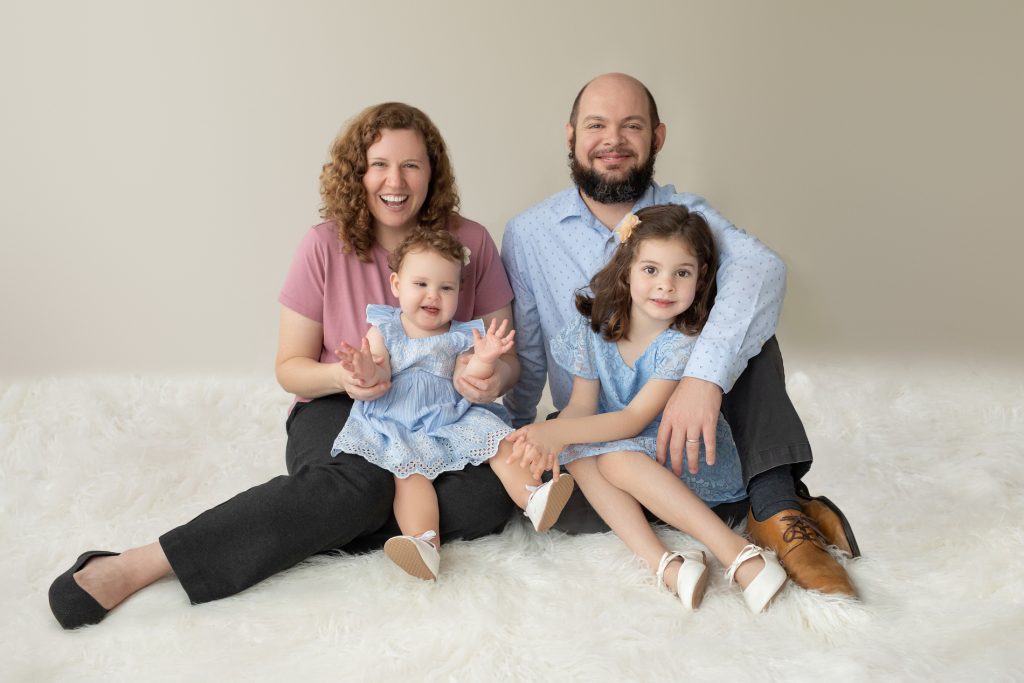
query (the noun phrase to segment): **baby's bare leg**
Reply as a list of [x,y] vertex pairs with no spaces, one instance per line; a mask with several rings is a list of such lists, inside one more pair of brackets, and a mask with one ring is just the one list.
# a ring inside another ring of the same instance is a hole
[[521,467],[519,462],[510,463],[506,462],[512,451],[512,444],[502,439],[496,454],[489,459],[488,463],[501,482],[509,496],[519,508],[525,510],[529,499],[530,491],[525,487],[541,484],[532,475],[527,467]]
[[438,534],[431,542],[438,546],[440,545],[439,527],[439,511],[436,493],[432,481],[421,475],[415,474],[403,479],[395,477],[394,514],[403,535],[418,536],[431,530]]

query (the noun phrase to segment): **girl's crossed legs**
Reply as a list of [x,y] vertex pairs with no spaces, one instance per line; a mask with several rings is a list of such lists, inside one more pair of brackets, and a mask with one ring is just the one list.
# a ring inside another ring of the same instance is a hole
[[[594,508],[621,540],[653,570],[668,551],[656,534],[644,514],[641,505],[667,523],[703,543],[724,566],[730,566],[749,543],[731,529],[673,473],[645,454],[637,452],[611,452],[570,462],[567,467]],[[735,580],[745,589],[757,577],[765,566],[764,560],[754,555],[755,560],[741,563],[735,573]],[[673,592],[677,592],[677,577],[683,562],[677,560],[670,563],[664,573],[665,584]]]

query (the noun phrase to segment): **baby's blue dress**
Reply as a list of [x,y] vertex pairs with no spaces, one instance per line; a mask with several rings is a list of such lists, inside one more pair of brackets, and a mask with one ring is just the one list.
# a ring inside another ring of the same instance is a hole
[[[598,412],[605,413],[623,410],[650,379],[680,380],[696,339],[669,328],[653,340],[631,368],[623,360],[616,344],[605,340],[600,333],[592,331],[588,318],[581,315],[573,317],[551,342],[551,354],[555,361],[572,375],[600,381]],[[698,474],[692,476],[684,467],[682,480],[699,497],[710,505],[739,501],[746,497],[738,454],[729,426],[720,414],[716,432],[716,461],[714,467],[706,464],[703,443],[701,443]],[[559,458],[562,464],[608,452],[629,451],[645,453],[653,459],[656,454],[656,438],[660,423],[660,416],[636,437],[608,442],[569,445]],[[665,465],[670,468],[670,455]]]
[[332,457],[342,453],[356,454],[402,478],[418,473],[432,480],[442,473],[485,462],[497,452],[500,442],[512,429],[488,409],[472,404],[455,390],[452,379],[457,356],[473,346],[472,330],[485,331],[481,320],[466,323],[452,322],[449,331],[440,335],[423,338],[408,338],[400,321],[400,309],[391,306],[367,305],[367,321],[381,331],[389,354],[392,373],[391,386],[387,393],[372,402],[355,401],[347,422],[335,440],[331,451]]

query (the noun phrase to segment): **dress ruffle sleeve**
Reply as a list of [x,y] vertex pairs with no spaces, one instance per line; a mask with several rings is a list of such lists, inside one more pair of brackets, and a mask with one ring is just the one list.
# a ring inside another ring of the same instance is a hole
[[654,367],[651,379],[660,379],[677,380],[681,379],[695,343],[696,338],[687,336],[674,330],[669,330],[658,340],[659,345],[656,349]]
[[573,375],[586,379],[599,379],[596,359],[594,333],[590,328],[590,321],[582,315],[577,315],[567,323],[557,335],[551,340],[550,345],[552,357],[558,365]]
[[475,328],[482,336],[485,333],[486,329],[482,320],[477,319],[467,322],[460,322],[452,321],[450,331],[454,334],[457,344],[456,352],[461,353],[472,348],[474,344],[474,340],[472,332]]
[[369,304],[366,308],[366,319],[368,323],[379,328],[395,318],[399,309],[392,306],[379,304]]

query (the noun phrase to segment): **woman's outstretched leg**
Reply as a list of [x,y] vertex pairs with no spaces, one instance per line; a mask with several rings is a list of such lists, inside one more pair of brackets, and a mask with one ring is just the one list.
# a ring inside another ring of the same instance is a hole
[[296,408],[288,424],[288,476],[280,476],[241,493],[160,537],[158,541],[117,555],[99,554],[89,559],[77,572],[61,574],[51,588],[51,606],[58,621],[67,628],[96,622],[127,597],[173,570],[192,603],[201,603],[234,594],[318,552],[340,547],[381,527],[391,515],[393,480],[391,474],[354,455],[330,456],[330,444],[346,420],[352,401],[344,396],[330,396]]
[[74,581],[105,609],[110,610],[132,594],[171,573],[171,567],[159,543],[155,542],[144,546],[128,550],[116,556],[97,556],[89,560],[83,568],[73,574]]

